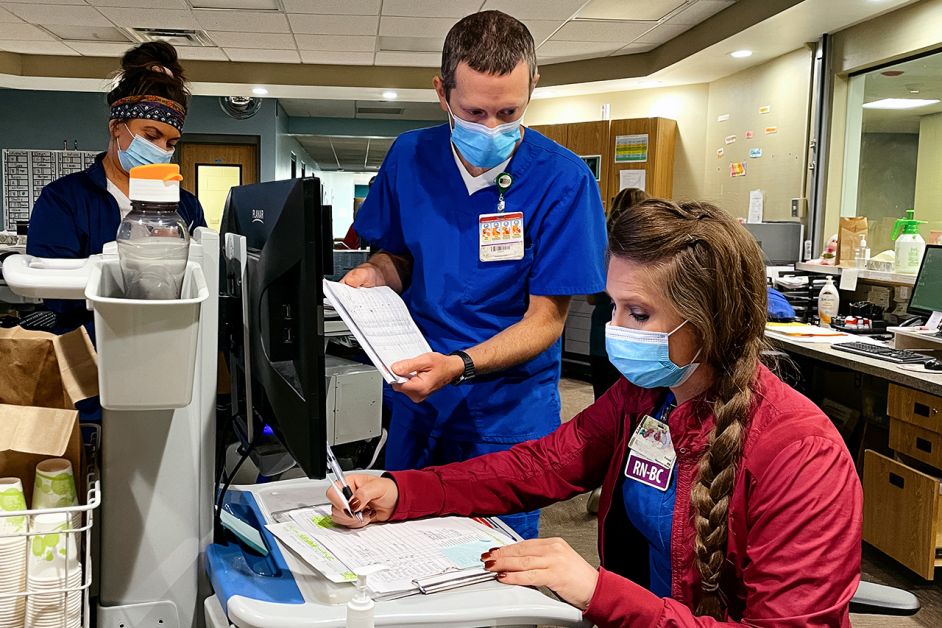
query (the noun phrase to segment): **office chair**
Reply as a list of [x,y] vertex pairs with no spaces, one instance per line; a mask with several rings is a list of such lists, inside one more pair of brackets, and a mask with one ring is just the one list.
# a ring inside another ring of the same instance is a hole
[[920,609],[920,602],[912,593],[896,588],[869,582],[860,581],[858,588],[850,603],[850,613],[857,613],[894,616],[910,616],[916,614]]

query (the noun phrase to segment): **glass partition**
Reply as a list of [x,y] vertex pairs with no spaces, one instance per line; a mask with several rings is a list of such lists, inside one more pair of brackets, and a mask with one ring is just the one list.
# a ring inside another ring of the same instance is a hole
[[903,216],[906,209],[914,208],[916,219],[928,221],[920,230],[927,242],[942,241],[942,53],[936,53],[851,77],[848,88],[847,128],[841,216],[864,216],[868,218],[868,241],[873,254],[893,248],[892,231],[895,220]]

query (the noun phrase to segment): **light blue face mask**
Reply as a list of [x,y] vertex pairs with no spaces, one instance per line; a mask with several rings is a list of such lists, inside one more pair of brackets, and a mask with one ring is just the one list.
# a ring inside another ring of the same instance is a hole
[[467,121],[455,116],[446,103],[453,122],[451,138],[456,148],[469,163],[476,167],[491,169],[510,158],[517,143],[521,138],[520,128],[523,116],[517,120],[490,128],[483,124]]
[[121,150],[119,143],[118,158],[122,167],[128,174],[133,167],[145,165],[169,163],[175,150],[164,150],[140,135],[133,134],[125,123],[124,127],[134,137],[126,150]]
[[[689,321],[686,321],[670,332],[655,332],[631,329],[615,326],[610,323],[606,325],[606,348],[609,360],[624,377],[634,385],[644,388],[675,387],[684,383],[694,372],[700,364],[692,361],[685,366],[678,366],[671,361],[669,355],[669,337]],[[694,359],[699,355],[699,350]]]

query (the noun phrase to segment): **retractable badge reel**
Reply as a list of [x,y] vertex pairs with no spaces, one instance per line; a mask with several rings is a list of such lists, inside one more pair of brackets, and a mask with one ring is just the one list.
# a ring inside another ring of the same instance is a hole
[[524,259],[524,229],[523,212],[505,212],[506,204],[505,196],[513,183],[513,176],[507,172],[500,173],[495,181],[498,191],[497,213],[479,215],[479,253],[481,262],[510,261]]

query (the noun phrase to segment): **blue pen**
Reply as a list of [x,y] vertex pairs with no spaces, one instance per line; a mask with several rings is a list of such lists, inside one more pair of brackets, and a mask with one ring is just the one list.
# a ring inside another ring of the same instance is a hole
[[[338,491],[347,512],[351,516],[356,517],[359,521],[363,522],[363,516],[361,512],[354,513],[348,501],[353,498],[353,491],[347,483],[342,470],[338,462],[329,445],[326,445],[327,461],[330,470],[342,487],[342,491]],[[336,485],[332,483],[331,486],[336,490]]]

